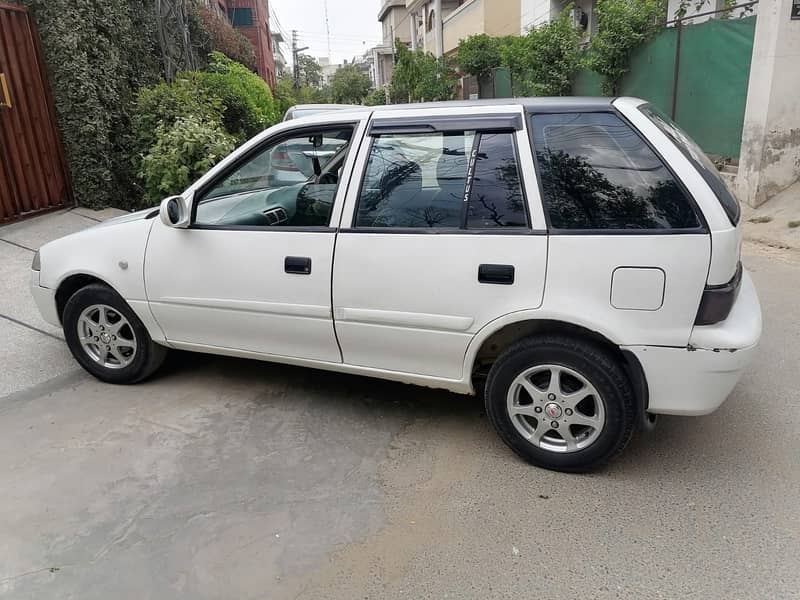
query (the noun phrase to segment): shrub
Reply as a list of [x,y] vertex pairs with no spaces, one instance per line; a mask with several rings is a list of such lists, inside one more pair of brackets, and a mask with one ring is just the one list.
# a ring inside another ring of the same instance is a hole
[[461,70],[466,73],[482,79],[490,75],[493,69],[498,67],[502,64],[501,44],[500,39],[484,34],[477,34],[460,41],[458,48],[457,61]]
[[603,76],[603,92],[608,95],[616,95],[622,78],[629,70],[629,60],[632,50],[650,38],[664,26],[664,17],[666,13],[666,0],[638,0],[634,3],[627,0],[598,0],[596,11],[598,16],[598,32],[593,39],[586,62],[590,68]]
[[139,92],[133,124],[139,152],[148,150],[155,141],[155,131],[159,125],[171,125],[180,117],[194,117],[204,122],[219,123],[240,142],[249,138],[277,121],[279,116],[278,108],[266,83],[243,66],[232,61],[220,53],[212,52],[208,71],[181,72],[173,83],[162,82],[152,87],[144,88]]
[[182,78],[192,81],[203,96],[219,98],[223,106],[222,121],[225,130],[236,137],[237,141],[242,142],[280,120],[280,108],[274,100],[269,87],[262,79],[242,65],[237,63],[218,52],[211,52],[208,71],[182,74]]
[[367,95],[371,87],[371,81],[368,75],[352,64],[348,64],[341,67],[335,72],[331,79],[331,94],[333,101],[337,103],[354,104],[360,104]]
[[217,123],[204,121],[196,117],[180,117],[171,125],[162,124],[157,127],[155,134],[156,142],[142,161],[139,175],[143,179],[145,188],[145,200],[152,204],[156,204],[164,197],[182,192],[195,180],[232,151],[235,146],[235,139],[225,132]]
[[254,50],[250,41],[239,32],[234,29],[227,20],[214,11],[206,7],[196,7],[192,17],[192,29],[197,39],[196,44],[200,54],[205,56],[215,51],[223,54],[232,60],[245,66],[252,71],[256,71],[256,60]]
[[135,139],[135,154],[140,157],[147,153],[156,141],[156,133],[159,125],[171,126],[180,118],[194,117],[204,122],[221,122],[224,107],[222,99],[212,94],[206,89],[198,86],[197,82],[185,77],[180,77],[171,84],[163,82],[152,87],[140,89],[133,121],[133,128]]
[[390,90],[390,96],[393,103],[403,102],[435,101],[452,99],[456,86],[456,73],[448,64],[445,58],[436,58],[431,53],[420,50],[412,51],[399,41],[396,44],[397,63],[393,72]]
[[377,106],[386,104],[386,90],[382,88],[378,88],[371,91],[364,99],[363,104],[369,106]]
[[530,58],[530,78],[533,93],[538,96],[561,96],[570,94],[572,78],[580,65],[580,34],[573,24],[567,5],[558,18],[529,32],[528,50]]

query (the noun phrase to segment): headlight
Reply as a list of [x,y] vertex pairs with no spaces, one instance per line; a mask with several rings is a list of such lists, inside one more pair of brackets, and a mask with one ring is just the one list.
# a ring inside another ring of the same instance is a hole
[[40,255],[39,251],[36,251],[33,258],[31,269],[35,271],[39,271],[41,270],[40,259]]

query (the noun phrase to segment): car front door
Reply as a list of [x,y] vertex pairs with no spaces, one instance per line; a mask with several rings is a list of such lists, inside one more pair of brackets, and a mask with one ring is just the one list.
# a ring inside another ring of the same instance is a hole
[[461,380],[466,349],[476,333],[494,319],[515,311],[539,307],[542,301],[547,257],[547,235],[533,171],[533,161],[519,106],[456,109],[403,109],[376,113],[360,153],[356,172],[362,175],[352,178],[337,244],[333,283],[335,325],[345,364],[457,380]]
[[[350,151],[362,134],[363,122],[344,122],[324,125],[297,127],[266,140],[223,168],[192,194],[191,222],[187,228],[173,228],[156,221],[149,239],[145,262],[145,284],[151,308],[168,341],[180,348],[219,351],[231,350],[331,362],[342,362],[333,327],[330,288],[335,237],[346,186],[340,180],[350,174],[356,153]],[[288,147],[304,147],[309,157],[324,139],[326,147],[314,161],[316,174],[307,182],[286,181],[274,159]]]

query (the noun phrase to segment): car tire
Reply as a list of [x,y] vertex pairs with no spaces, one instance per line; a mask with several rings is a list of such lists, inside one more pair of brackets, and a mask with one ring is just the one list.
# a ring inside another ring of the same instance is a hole
[[585,472],[599,467],[621,452],[629,442],[635,428],[637,408],[632,386],[622,366],[613,354],[596,342],[560,335],[545,335],[521,340],[502,353],[492,366],[486,385],[485,406],[490,421],[502,440],[523,459],[539,467],[566,472]]
[[166,348],[153,342],[145,326],[122,297],[109,287],[103,284],[95,283],[82,288],[73,294],[66,303],[62,320],[65,338],[69,348],[75,358],[84,369],[101,381],[117,384],[132,384],[143,380],[153,374],[162,365],[167,353]]

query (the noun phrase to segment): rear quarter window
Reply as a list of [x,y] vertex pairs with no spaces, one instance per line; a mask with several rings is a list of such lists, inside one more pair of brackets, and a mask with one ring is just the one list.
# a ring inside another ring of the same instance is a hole
[[717,197],[732,224],[737,225],[740,219],[741,213],[740,205],[719,175],[719,171],[698,145],[675,123],[651,104],[644,104],[638,108],[647,117],[673,142],[692,164],[712,190]]
[[532,120],[535,153],[539,171],[545,207],[552,228],[562,230],[698,230],[702,225],[692,203],[667,167],[632,127],[613,113],[565,113],[533,115]]

